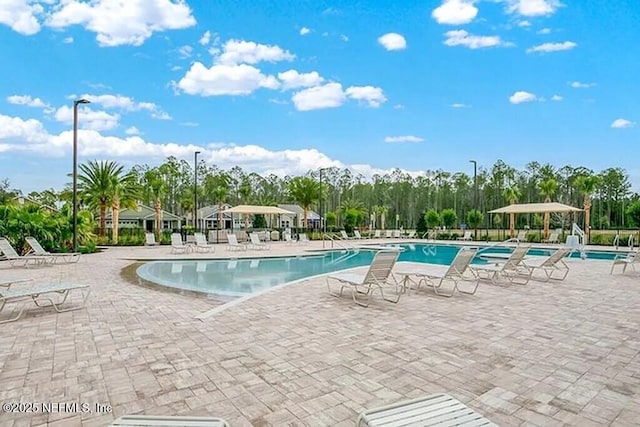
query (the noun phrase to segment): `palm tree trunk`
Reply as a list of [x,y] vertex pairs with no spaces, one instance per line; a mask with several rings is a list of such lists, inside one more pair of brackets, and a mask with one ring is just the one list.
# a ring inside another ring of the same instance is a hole
[[[549,238],[550,218],[550,213],[545,211],[544,216],[544,229],[543,233],[544,239],[548,239]],[[545,203],[549,203],[552,201],[551,200],[548,196],[545,200]]]
[[307,207],[303,207],[303,228],[306,229],[307,229]]
[[119,209],[120,205],[119,201],[116,197],[112,204],[112,243],[117,245],[118,241],[119,229]]
[[155,199],[154,202],[156,233],[156,237],[157,241],[160,241],[161,229],[161,203],[160,199]]
[[515,238],[515,213],[510,213],[510,236],[511,238]]
[[585,194],[584,199],[585,221],[585,225],[586,243],[588,244],[590,241],[590,219],[591,201],[590,196],[589,194]]
[[99,230],[99,234],[101,237],[105,235],[106,229],[106,212],[107,210],[106,201],[101,201],[100,204],[100,219]]
[[383,212],[381,215],[381,229],[385,230],[385,215]]

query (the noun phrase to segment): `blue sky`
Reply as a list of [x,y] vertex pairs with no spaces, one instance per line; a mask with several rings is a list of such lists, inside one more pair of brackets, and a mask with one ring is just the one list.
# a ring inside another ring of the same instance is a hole
[[576,2],[551,0],[339,1],[302,1],[256,2],[189,0],[129,0],[121,5],[115,0],[4,0],[0,5],[0,55],[0,67],[0,176],[25,191],[64,187],[71,169],[73,100],[84,96],[93,102],[79,110],[80,160],[113,159],[128,165],[139,163],[157,164],[169,155],[192,160],[195,149],[203,152],[201,159],[227,169],[235,165],[260,173],[299,174],[322,166],[350,167],[366,176],[398,167],[411,172],[439,169],[472,172],[468,160],[473,158],[486,168],[499,159],[519,168],[532,160],[560,165],[586,166],[596,170],[619,166],[626,168],[637,191],[640,177],[637,165],[640,107],[637,85],[640,63],[636,44],[640,37],[640,11],[635,0]]

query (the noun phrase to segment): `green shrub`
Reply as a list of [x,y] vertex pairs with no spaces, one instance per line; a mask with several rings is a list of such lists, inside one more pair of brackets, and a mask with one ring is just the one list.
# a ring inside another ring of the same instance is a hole
[[419,216],[416,226],[416,233],[421,236],[422,235],[429,230],[428,229],[427,223],[425,218],[426,216],[426,212]]
[[437,240],[448,240],[451,238],[451,234],[446,232],[442,233],[438,233],[436,237]]
[[440,214],[443,225],[448,228],[454,228],[458,222],[458,218],[456,212],[452,209],[445,209]]
[[450,235],[450,239],[452,240],[456,240],[461,236],[457,233],[451,233]]
[[432,209],[428,210],[425,215],[425,220],[428,228],[432,229],[440,225],[441,220],[440,216],[436,210]]

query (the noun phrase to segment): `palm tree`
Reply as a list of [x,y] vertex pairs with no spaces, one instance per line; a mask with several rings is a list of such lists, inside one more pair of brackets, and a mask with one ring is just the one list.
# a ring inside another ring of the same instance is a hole
[[216,175],[206,175],[204,183],[205,192],[211,195],[218,205],[217,220],[217,230],[223,229],[224,221],[222,214],[223,205],[229,196],[230,184],[230,176],[223,172],[221,172]]
[[585,213],[585,222],[584,224],[586,236],[586,241],[590,242],[590,221],[591,201],[591,197],[598,187],[600,183],[599,177],[592,175],[583,175],[585,176],[580,176],[576,179],[575,184],[576,188],[584,195],[583,205]]
[[[238,193],[243,204],[248,204],[252,194],[252,189],[251,184],[247,176],[243,176],[240,186],[238,190]],[[248,228],[249,215],[245,214],[244,216],[245,230],[249,229]]]
[[86,164],[81,164],[78,178],[80,182],[80,189],[86,201],[92,209],[99,209],[99,236],[104,236],[106,229],[106,218],[107,208],[112,201],[113,193],[112,185],[115,177],[119,177],[124,167],[112,161],[90,161]]
[[303,210],[303,228],[307,228],[307,217],[308,211],[314,202],[319,199],[320,191],[320,186],[319,182],[309,177],[294,177],[289,184],[289,191],[292,198],[298,203],[299,203]]
[[115,174],[112,178],[111,188],[112,194],[112,240],[113,244],[118,244],[119,220],[119,216],[120,208],[123,207],[127,209],[136,209],[139,195],[139,188],[135,180],[136,178],[135,174],[130,172],[122,176]]
[[[539,187],[540,193],[545,199],[545,203],[550,203],[558,188],[558,182],[553,178],[548,178],[543,181],[539,183]],[[544,212],[544,239],[549,239],[550,216],[550,212]]]
[[143,180],[144,178],[144,186],[147,198],[153,200],[153,204],[155,215],[155,227],[156,239],[160,240],[162,221],[162,200],[165,195],[167,190],[165,182],[162,178],[162,176],[158,169],[150,169],[144,173]]
[[385,230],[385,217],[388,212],[388,208],[387,207],[383,205],[374,207],[374,212],[379,215],[380,215],[380,221],[381,229]]
[[[512,185],[504,189],[503,193],[503,197],[508,200],[511,205],[516,204],[518,200],[521,196],[521,192],[519,188],[513,185]],[[511,212],[510,215],[510,237],[515,239],[515,213]]]

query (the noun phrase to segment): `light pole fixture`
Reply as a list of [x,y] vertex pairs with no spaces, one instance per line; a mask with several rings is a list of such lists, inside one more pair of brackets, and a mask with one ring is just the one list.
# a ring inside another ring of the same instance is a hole
[[78,248],[77,217],[78,204],[77,201],[77,148],[78,108],[78,104],[87,104],[91,102],[86,99],[79,99],[74,101],[73,107],[73,167],[72,176],[73,180],[72,189],[72,218],[73,226],[72,224],[73,242],[73,252],[77,252]]
[[197,229],[197,213],[198,207],[197,202],[198,180],[198,155],[202,152],[198,151],[195,151],[194,156],[194,233]]
[[[322,186],[323,168],[320,168],[319,173],[319,206],[320,226],[320,230],[323,234],[326,231],[324,227],[323,214],[323,203]],[[324,241],[324,237],[323,235],[323,239]]]
[[474,167],[474,209],[478,210],[478,197],[477,176],[477,161],[475,160],[470,160],[469,162],[473,163]]

